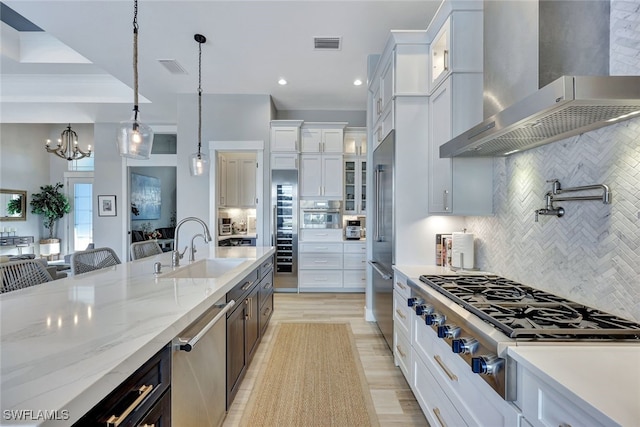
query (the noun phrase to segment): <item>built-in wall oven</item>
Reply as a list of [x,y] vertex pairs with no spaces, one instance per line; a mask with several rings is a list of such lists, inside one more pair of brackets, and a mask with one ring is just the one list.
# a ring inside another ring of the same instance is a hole
[[341,205],[341,201],[333,200],[300,200],[301,219],[301,228],[339,229],[343,227],[342,220]]

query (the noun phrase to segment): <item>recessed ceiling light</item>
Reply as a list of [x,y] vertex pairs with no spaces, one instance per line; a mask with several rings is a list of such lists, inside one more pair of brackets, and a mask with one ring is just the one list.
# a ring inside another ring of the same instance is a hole
[[362,85],[363,82],[361,81],[363,80],[357,79],[352,83],[356,86],[358,86]]
[[282,85],[286,85],[287,83],[287,81],[283,78],[282,78],[278,80],[278,84]]

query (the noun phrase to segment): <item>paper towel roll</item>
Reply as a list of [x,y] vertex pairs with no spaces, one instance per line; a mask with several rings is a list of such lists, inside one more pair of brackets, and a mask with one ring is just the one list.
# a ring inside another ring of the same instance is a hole
[[452,252],[451,263],[454,268],[472,269],[474,266],[474,235],[471,233],[454,232],[452,235]]

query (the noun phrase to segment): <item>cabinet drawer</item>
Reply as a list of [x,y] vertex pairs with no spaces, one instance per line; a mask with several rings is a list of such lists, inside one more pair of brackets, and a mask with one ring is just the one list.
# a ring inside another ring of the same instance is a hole
[[359,288],[363,289],[366,288],[366,270],[343,270],[343,284],[345,288]]
[[121,425],[137,425],[148,412],[157,404],[164,393],[169,390],[171,381],[171,346],[166,346],[149,360],[133,374],[77,422],[74,426],[107,426],[107,421],[113,417],[125,417],[116,421]]
[[[258,270],[260,269],[256,269],[248,275],[237,285],[233,289],[227,293],[227,302],[234,299],[238,303],[243,299],[246,294],[248,294],[252,287],[257,283],[258,279]],[[229,317],[229,314],[226,316]]]
[[396,271],[394,277],[395,275],[394,284],[394,288],[406,301],[411,295],[410,289],[408,285],[408,281],[407,277],[400,273]]
[[359,253],[367,255],[366,254],[366,243],[350,243],[346,242],[345,244],[344,242],[344,253]]
[[299,270],[299,284],[300,288],[343,288],[342,277],[342,271],[338,270]]
[[300,232],[300,241],[317,241],[326,242],[330,241],[342,243],[342,229],[301,229]]
[[413,367],[411,358],[412,356],[411,348],[409,338],[397,328],[394,328],[394,349],[393,349],[395,364],[399,366],[405,377],[405,378],[409,384],[411,381]]
[[311,253],[300,253],[299,260],[299,269],[343,269],[343,258],[342,254],[333,254]]
[[429,370],[415,352],[412,358],[413,369],[411,385],[413,391],[430,425],[437,426],[463,426],[467,425],[461,416],[446,395]]
[[261,335],[263,334],[267,326],[273,312],[273,292],[271,292],[267,298],[263,301],[261,301],[261,305],[259,311],[259,323],[260,327]]
[[401,331],[409,337],[412,337],[412,329],[415,313],[410,307],[408,307],[406,298],[399,294],[397,290],[394,290],[393,297],[393,309],[394,327],[403,330]]
[[366,269],[366,254],[360,254],[346,253],[343,255],[344,259],[344,269]]
[[342,243],[299,243],[299,253],[342,253],[343,247]]
[[274,261],[274,257],[272,256],[267,259],[267,260],[263,262],[259,268],[260,273],[259,276],[261,279],[263,278],[273,270]]
[[259,306],[261,307],[270,297],[273,293],[274,290],[273,285],[273,275],[269,274],[261,279],[259,286],[258,296]]

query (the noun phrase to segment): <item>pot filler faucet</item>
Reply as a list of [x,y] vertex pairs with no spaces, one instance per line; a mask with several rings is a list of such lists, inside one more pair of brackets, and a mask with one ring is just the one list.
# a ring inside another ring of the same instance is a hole
[[[601,200],[605,204],[611,204],[611,194],[608,186],[603,184],[573,187],[563,189],[558,179],[553,179],[546,182],[552,183],[552,190],[546,193],[545,198],[545,208],[541,209],[535,210],[535,222],[538,222],[538,215],[551,215],[561,217],[565,214],[565,209],[561,207],[553,207],[553,201],[574,201],[597,200]],[[558,197],[558,195],[569,192],[574,192],[592,190],[598,190],[602,190],[602,195],[568,196]]]
[[[203,238],[206,243],[210,242],[212,239],[209,229],[206,223],[200,219],[195,217],[187,217],[178,222],[175,230],[174,239],[174,249],[172,252],[172,260],[171,267],[178,267],[180,259],[181,259],[189,246],[185,247],[185,250],[180,254],[179,247],[179,232],[180,228],[185,222],[192,221],[198,222],[202,225],[204,232]],[[193,245],[193,238],[192,240],[192,247]],[[192,253],[192,259],[193,257],[193,251]]]

